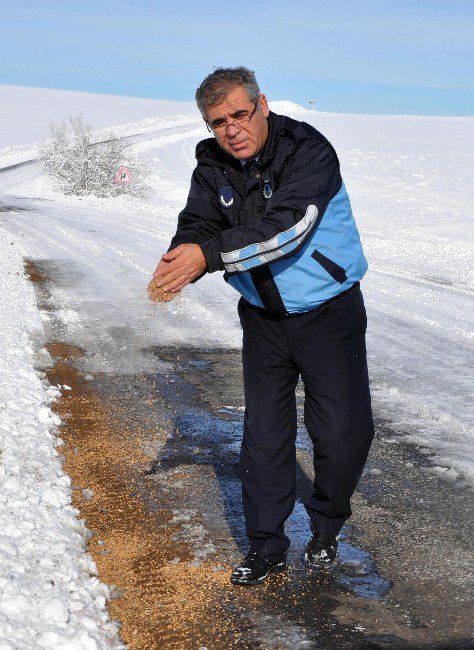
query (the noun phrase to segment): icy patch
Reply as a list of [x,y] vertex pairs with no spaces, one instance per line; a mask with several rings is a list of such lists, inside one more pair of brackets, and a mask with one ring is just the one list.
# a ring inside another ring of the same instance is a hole
[[309,637],[305,629],[298,625],[290,621],[284,620],[281,616],[277,619],[275,616],[263,613],[261,610],[249,612],[247,615],[255,629],[257,638],[265,648],[274,648],[292,650],[302,650],[308,648],[315,648],[314,640]]
[[468,424],[448,413],[437,410],[430,404],[422,401],[415,396],[384,382],[379,383],[373,382],[372,387],[372,396],[376,412],[383,418],[390,421],[392,427],[397,434],[397,438],[385,441],[395,444],[400,440],[404,440],[418,444],[427,448],[427,452],[435,466],[431,470],[451,481],[457,480],[461,475],[472,485],[474,485],[474,455],[472,443],[472,431]]
[[388,592],[391,587],[391,583],[383,578],[378,572],[374,560],[368,552],[347,542],[346,534],[342,533],[340,537],[338,553],[339,558],[335,567],[339,567],[336,574],[338,582],[351,589],[356,595],[370,599],[380,599]]
[[428,471],[432,473],[436,474],[452,482],[457,482],[461,475],[458,471],[451,467],[444,467],[437,465],[427,468],[420,468],[424,471]]
[[200,566],[202,562],[206,561],[208,557],[216,553],[216,547],[212,542],[205,540],[208,534],[202,524],[196,521],[198,516],[196,510],[190,509],[175,509],[170,523],[175,524],[180,526],[180,530],[172,536],[174,541],[183,541],[189,544],[193,550],[194,554],[194,558],[190,561],[190,565],[196,567]]

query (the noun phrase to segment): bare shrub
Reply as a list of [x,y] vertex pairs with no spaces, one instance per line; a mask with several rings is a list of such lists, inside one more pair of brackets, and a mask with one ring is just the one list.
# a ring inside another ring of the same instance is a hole
[[[112,131],[102,134],[100,138],[93,133],[92,127],[86,124],[82,116],[68,115],[68,122],[50,123],[49,139],[42,144],[39,151],[39,157],[45,172],[53,181],[56,187],[66,194],[85,195],[90,194],[101,197],[112,197],[124,194],[142,197],[146,194],[145,179],[149,172],[147,164],[136,157],[126,146],[125,140]],[[128,169],[132,182],[113,182],[122,165]]]

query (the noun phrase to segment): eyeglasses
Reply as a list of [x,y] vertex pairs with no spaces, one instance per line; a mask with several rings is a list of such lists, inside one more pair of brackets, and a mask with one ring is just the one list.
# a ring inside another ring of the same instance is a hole
[[228,127],[232,126],[236,126],[239,128],[245,128],[245,125],[248,124],[258,109],[259,104],[259,100],[257,100],[252,111],[244,110],[240,110],[233,114],[231,122],[227,122],[227,118],[218,118],[210,124],[206,119],[205,121],[208,131],[216,133],[220,135],[226,132]]

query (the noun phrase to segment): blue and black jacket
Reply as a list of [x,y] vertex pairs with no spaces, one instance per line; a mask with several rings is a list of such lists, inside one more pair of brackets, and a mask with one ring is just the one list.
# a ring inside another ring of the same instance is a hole
[[249,303],[275,314],[303,313],[313,309],[353,286],[366,272],[367,266],[348,196],[340,172],[339,162],[334,149],[325,137],[309,124],[270,112],[268,140],[247,178],[241,162],[225,152],[214,138],[203,140],[196,147],[197,166],[193,173],[187,204],[179,216],[177,231],[170,248],[183,243],[199,243],[210,271],[225,270],[224,277]]

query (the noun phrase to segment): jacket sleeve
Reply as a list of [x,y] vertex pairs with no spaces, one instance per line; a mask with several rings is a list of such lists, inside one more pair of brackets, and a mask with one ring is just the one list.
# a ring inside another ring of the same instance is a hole
[[234,227],[220,232],[210,239],[200,244],[207,261],[209,272],[224,268],[229,273],[242,272],[271,262],[285,255],[294,254],[304,243],[318,225],[330,200],[339,189],[342,181],[337,157],[331,146],[321,140],[309,139],[300,143],[290,156],[285,166],[277,188],[268,202],[265,214],[251,225]]
[[183,243],[190,243],[199,244],[215,237],[224,228],[220,211],[215,198],[216,192],[206,179],[201,167],[198,165],[192,174],[190,189],[186,205],[179,215],[177,229],[168,250],[172,249]]

